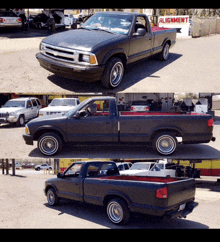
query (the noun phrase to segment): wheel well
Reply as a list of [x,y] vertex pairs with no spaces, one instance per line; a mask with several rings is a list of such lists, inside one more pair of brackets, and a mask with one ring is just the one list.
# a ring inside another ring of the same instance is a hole
[[112,55],[108,60],[113,57],[117,57],[121,59],[124,66],[124,68],[125,68],[127,60],[126,55],[123,53],[119,53]]
[[163,45],[164,47],[167,42],[170,47],[171,45],[171,40],[169,39],[167,40],[165,40]]
[[170,47],[171,45],[171,40],[167,40],[169,41],[165,41],[169,44]]
[[46,194],[47,192],[50,188],[53,188],[56,192],[56,190],[52,185],[48,185],[45,189]]
[[106,208],[108,201],[109,201],[115,198],[119,198],[122,199],[128,206],[128,203],[123,197],[118,195],[115,195],[111,194],[113,195],[108,195],[104,198],[103,203],[103,204]]
[[151,140],[153,140],[156,135],[160,133],[167,132],[169,132],[173,134],[177,137],[182,137],[181,133],[178,131],[174,129],[161,129],[159,130],[158,130],[154,132],[153,133],[151,136]]
[[39,137],[43,134],[48,132],[52,132],[57,134],[58,135],[59,135],[63,142],[64,140],[62,135],[59,131],[52,129],[44,129],[37,131],[34,135],[33,140],[38,140]]

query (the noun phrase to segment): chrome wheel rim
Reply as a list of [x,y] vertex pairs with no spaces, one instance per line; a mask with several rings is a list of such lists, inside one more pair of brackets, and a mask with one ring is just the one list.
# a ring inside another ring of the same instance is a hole
[[167,43],[164,48],[164,50],[163,55],[165,60],[168,58],[169,54],[169,46]]
[[164,135],[158,138],[156,143],[156,147],[159,153],[166,155],[168,155],[172,153],[173,153],[176,148],[176,143],[174,138],[168,135]]
[[39,147],[41,152],[46,155],[52,155],[56,153],[59,147],[58,141],[52,136],[46,136],[42,138],[39,143]]
[[119,85],[122,79],[124,70],[123,64],[121,62],[117,62],[113,67],[110,74],[110,83],[112,87],[115,87]]
[[54,194],[50,189],[47,193],[47,199],[49,204],[52,205],[53,205],[55,201],[55,195]]
[[110,203],[109,202],[107,209],[108,216],[110,220],[114,223],[118,223],[122,221],[123,217],[123,211],[121,205],[114,201]]

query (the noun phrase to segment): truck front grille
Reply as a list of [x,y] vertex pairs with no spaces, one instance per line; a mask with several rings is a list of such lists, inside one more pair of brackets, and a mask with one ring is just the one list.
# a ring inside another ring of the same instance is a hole
[[63,61],[71,63],[77,63],[79,58],[79,55],[77,51],[61,47],[53,46],[48,44],[42,43],[41,46],[41,53],[49,57],[54,59]]
[[47,115],[53,115],[58,113],[62,113],[58,111],[59,112],[46,112]]

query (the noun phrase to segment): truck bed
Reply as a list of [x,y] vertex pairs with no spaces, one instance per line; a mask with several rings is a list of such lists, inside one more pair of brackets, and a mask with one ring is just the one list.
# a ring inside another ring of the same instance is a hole
[[[102,205],[103,200],[106,196],[120,196],[126,200],[129,205],[130,211],[143,213],[156,216],[162,216],[166,215],[170,211],[178,211],[180,205],[190,203],[194,201],[195,193],[195,180],[187,178],[174,178],[152,177],[140,177],[134,176],[112,175],[114,176],[95,177],[85,178],[84,183],[84,201],[88,203],[94,203],[92,204]],[[167,188],[167,198],[156,198],[156,191],[163,188]]]
[[118,176],[112,176],[104,177],[100,177],[100,179],[117,180],[122,180],[137,181],[154,182],[166,183],[170,183],[176,181],[177,181],[179,180],[175,178],[171,178],[155,177],[149,177],[133,176],[125,175],[122,175]]

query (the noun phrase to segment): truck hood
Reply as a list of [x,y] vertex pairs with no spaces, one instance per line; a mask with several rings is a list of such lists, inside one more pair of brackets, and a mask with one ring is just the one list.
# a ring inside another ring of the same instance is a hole
[[4,107],[0,109],[1,114],[2,113],[6,113],[9,112],[7,113],[11,112],[15,112],[19,110],[22,110],[24,108],[22,107],[10,107],[12,108],[8,107],[10,108],[4,108]]
[[72,30],[56,34],[55,34],[44,39],[43,42],[52,45],[67,48],[80,50],[87,51],[93,51],[94,47],[102,43],[111,41],[114,39],[122,38],[122,36],[120,35],[108,33],[103,31],[94,30],[78,29],[74,29],[76,30]]
[[55,116],[49,117],[51,116],[41,116],[39,117],[38,117],[34,119],[29,122],[28,121],[28,126],[32,126],[33,124],[33,126],[38,125],[36,126],[43,125],[52,125],[56,123],[65,122],[64,120],[68,119],[67,118],[66,116],[57,117]]

